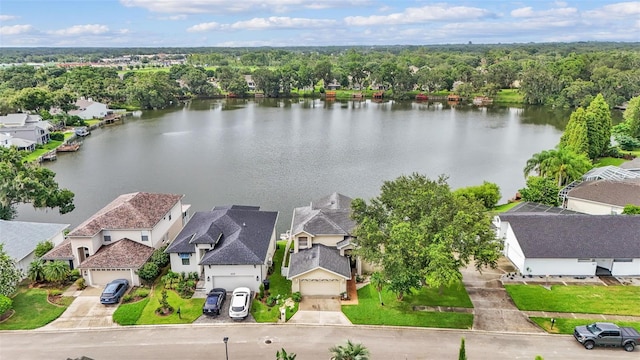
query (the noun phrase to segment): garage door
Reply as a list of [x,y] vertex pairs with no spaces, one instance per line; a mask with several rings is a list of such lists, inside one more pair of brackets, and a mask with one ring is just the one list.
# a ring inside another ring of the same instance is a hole
[[105,285],[111,281],[117,279],[123,278],[129,280],[130,284],[132,284],[131,274],[129,270],[111,270],[107,271],[92,269],[91,274],[92,286],[101,286]]
[[300,291],[301,295],[306,296],[339,296],[341,292],[340,281],[336,279],[326,279],[321,280],[311,279],[300,279]]
[[248,287],[253,291],[257,291],[259,286],[259,282],[257,281],[255,276],[214,276],[213,281],[213,287],[226,289],[228,292],[232,292],[235,288],[240,287]]

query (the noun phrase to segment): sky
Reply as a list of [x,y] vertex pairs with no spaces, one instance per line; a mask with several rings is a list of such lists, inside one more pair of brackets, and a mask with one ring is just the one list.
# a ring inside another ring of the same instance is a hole
[[213,47],[402,45],[523,43],[593,41],[640,42],[640,1],[590,0],[557,1],[535,0],[436,1],[422,0],[187,0],[1,0],[0,5],[0,47]]

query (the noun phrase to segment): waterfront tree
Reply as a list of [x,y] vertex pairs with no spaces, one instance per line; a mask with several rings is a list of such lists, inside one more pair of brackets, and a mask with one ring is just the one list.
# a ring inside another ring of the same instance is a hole
[[587,107],[585,116],[586,118],[589,147],[588,155],[592,160],[602,155],[607,150],[610,145],[612,123],[611,116],[611,111],[602,94],[598,94],[594,100]]
[[479,200],[462,196],[455,196],[447,184],[445,176],[441,176],[436,180],[429,179],[422,175],[415,173],[409,176],[402,176],[392,181],[385,181],[382,186],[380,195],[367,203],[361,199],[355,199],[352,204],[352,216],[357,224],[355,232],[359,248],[358,253],[366,260],[380,267],[383,277],[388,280],[388,287],[401,300],[407,292],[425,285],[436,288],[452,285],[461,279],[459,269],[474,261],[478,271],[486,266],[495,267],[500,253],[501,245],[495,238],[495,234],[485,208]]
[[55,173],[47,168],[24,162],[23,153],[13,148],[0,147],[0,219],[10,220],[17,216],[15,206],[22,203],[30,203],[36,208],[58,208],[61,214],[68,213],[75,208],[73,203],[74,193],[66,189],[60,189],[55,179]]
[[523,201],[535,202],[552,206],[559,206],[559,197],[558,197],[560,189],[555,181],[550,178],[538,176],[529,176],[526,180],[526,187],[519,190],[519,192]]
[[583,108],[577,108],[571,115],[565,130],[561,137],[559,147],[569,149],[578,154],[588,154],[589,150],[588,131],[587,126],[586,113]]
[[0,242],[0,295],[8,296],[8,297],[14,294],[17,288],[18,284],[22,278],[22,272],[17,268],[15,260],[11,256],[7,254],[3,248],[4,244]]

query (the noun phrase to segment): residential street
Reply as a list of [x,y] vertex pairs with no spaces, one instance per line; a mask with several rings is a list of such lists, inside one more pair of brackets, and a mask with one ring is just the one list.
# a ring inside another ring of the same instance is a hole
[[276,350],[283,348],[298,355],[296,359],[329,359],[328,348],[334,345],[345,343],[347,339],[363,344],[371,351],[371,359],[456,359],[461,337],[465,337],[468,359],[523,359],[532,360],[539,354],[546,360],[561,359],[628,359],[637,357],[620,349],[595,349],[588,352],[570,336],[535,334],[522,334],[474,331],[407,328],[346,326],[259,325],[253,324],[202,325],[106,328],[93,330],[55,331],[34,330],[28,331],[0,332],[0,358],[16,360],[23,359],[65,359],[86,356],[95,360],[124,359],[225,359],[225,348],[222,337],[229,336],[228,349],[229,359],[275,359]]

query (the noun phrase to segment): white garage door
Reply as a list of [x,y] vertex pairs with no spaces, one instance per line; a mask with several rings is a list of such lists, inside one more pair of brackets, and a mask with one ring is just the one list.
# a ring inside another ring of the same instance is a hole
[[336,279],[317,280],[315,279],[300,279],[300,291],[301,295],[306,296],[339,296],[341,292],[340,281]]
[[111,281],[117,279],[123,278],[129,280],[131,286],[132,282],[131,275],[129,270],[110,270],[112,271],[96,270],[91,270],[91,275],[92,285],[97,286],[101,286],[105,285]]
[[240,287],[248,287],[253,291],[257,291],[260,283],[257,281],[255,276],[213,276],[213,288],[222,288],[227,290],[227,292],[232,292],[235,288]]

